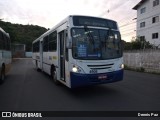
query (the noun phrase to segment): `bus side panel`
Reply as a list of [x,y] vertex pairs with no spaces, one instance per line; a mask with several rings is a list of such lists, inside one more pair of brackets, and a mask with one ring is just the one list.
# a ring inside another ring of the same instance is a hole
[[48,58],[47,54],[49,54],[47,52],[43,52],[43,63],[42,61],[43,67],[43,71],[47,73],[47,67],[49,67],[48,63],[47,62],[47,56]]
[[49,70],[48,74],[51,75],[51,65],[54,65],[56,68],[57,69],[56,65],[57,67],[58,65],[58,55],[57,51],[53,51],[55,52],[48,52],[48,61],[49,65],[48,72]]
[[0,68],[2,64],[2,50],[0,50]]
[[[2,62],[3,64],[2,57],[2,50],[0,50],[0,72],[2,68]],[[1,76],[1,71],[0,74]]]
[[[5,73],[8,73],[11,67],[11,61],[12,63],[11,57],[11,53],[12,52],[8,51],[3,50],[3,52],[1,49],[0,54],[0,73],[1,71],[3,62],[5,65]],[[2,54],[3,54],[3,55],[2,56]]]
[[11,59],[12,55],[11,57],[11,51],[4,51],[5,65],[5,73],[8,73],[11,67],[11,63],[12,61]]
[[35,67],[38,67],[36,68],[40,69],[40,56],[38,52],[33,52],[32,57],[32,61]]

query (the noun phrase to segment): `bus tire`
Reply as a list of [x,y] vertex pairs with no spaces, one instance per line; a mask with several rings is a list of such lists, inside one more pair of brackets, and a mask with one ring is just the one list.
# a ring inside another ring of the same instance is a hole
[[2,66],[0,79],[0,83],[3,83],[5,79],[5,65],[3,64]]
[[57,79],[57,73],[55,67],[56,66],[52,66],[51,69],[51,75],[52,79],[57,86],[59,83],[59,81]]

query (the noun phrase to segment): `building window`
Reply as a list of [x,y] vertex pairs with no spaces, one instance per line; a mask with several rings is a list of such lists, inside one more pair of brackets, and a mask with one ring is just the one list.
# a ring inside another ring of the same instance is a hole
[[145,36],[140,36],[140,41],[144,41],[145,40]]
[[145,27],[145,22],[141,22],[140,24],[140,28]]
[[158,33],[153,33],[152,35],[152,39],[158,39]]
[[154,0],[153,3],[153,7],[154,7],[158,5],[159,5],[159,0]]
[[152,19],[152,23],[156,23],[159,22],[159,16],[154,17]]
[[141,15],[143,13],[145,13],[146,9],[146,7],[142,8],[140,10]]

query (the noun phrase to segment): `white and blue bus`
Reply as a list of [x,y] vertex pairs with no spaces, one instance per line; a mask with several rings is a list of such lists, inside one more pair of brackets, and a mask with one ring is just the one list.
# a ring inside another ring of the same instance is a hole
[[10,50],[11,46],[11,42],[10,39],[9,34],[5,32],[1,27],[0,29],[0,83],[1,83],[5,80],[5,76],[6,74],[9,70],[11,66],[12,57],[11,54],[11,48]]
[[73,88],[82,86],[99,84],[110,83],[122,80],[123,78],[123,67],[124,69],[123,61],[122,46],[121,37],[118,26],[116,22],[112,20],[101,18],[86,16],[71,15],[73,16],[69,16],[54,27],[42,35],[33,42],[33,62],[38,70],[39,69],[45,72],[52,76],[55,82],[55,83],[60,82],[70,88]]

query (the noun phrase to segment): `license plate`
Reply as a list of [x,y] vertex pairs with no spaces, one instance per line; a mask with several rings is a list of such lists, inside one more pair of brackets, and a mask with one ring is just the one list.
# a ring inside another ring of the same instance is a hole
[[107,79],[107,75],[102,75],[97,78],[102,80],[104,79]]

